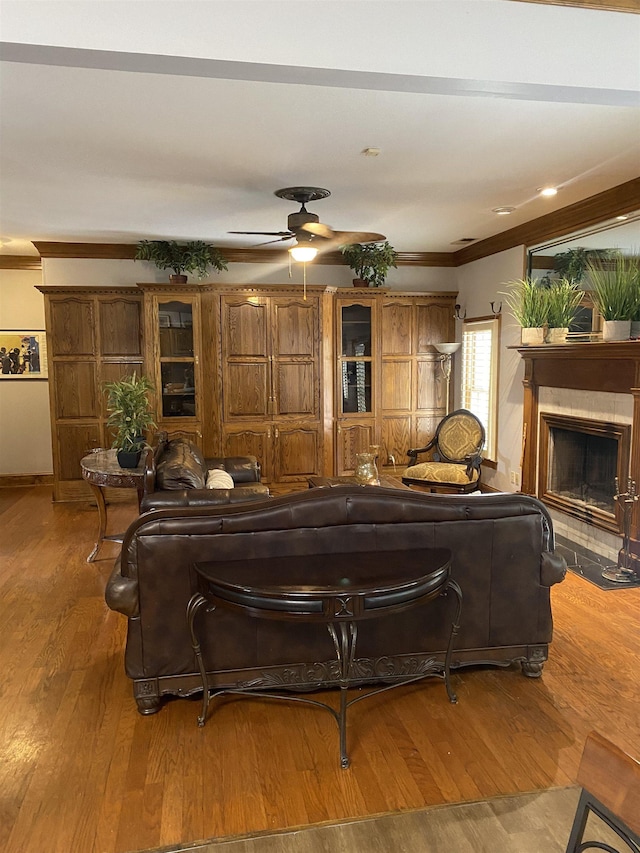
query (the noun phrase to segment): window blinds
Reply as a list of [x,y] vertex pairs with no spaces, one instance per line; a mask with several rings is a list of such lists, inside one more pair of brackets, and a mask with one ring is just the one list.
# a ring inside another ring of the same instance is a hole
[[463,336],[462,393],[462,406],[476,415],[484,425],[486,433],[484,456],[489,459],[495,460],[497,456],[497,440],[496,431],[497,415],[496,408],[498,332],[498,320],[465,320]]

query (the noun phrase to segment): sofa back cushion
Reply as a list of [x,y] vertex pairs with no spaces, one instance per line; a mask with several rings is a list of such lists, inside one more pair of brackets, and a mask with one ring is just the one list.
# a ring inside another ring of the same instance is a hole
[[156,489],[164,490],[189,489],[205,488],[206,470],[205,463],[202,454],[195,444],[185,439],[180,438],[171,440],[167,445],[156,466]]

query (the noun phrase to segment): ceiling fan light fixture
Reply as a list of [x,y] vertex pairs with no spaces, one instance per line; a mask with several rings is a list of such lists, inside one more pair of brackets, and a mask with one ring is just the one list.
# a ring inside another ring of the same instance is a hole
[[302,246],[298,245],[289,249],[289,253],[294,261],[305,263],[314,260],[318,252],[318,249],[314,247],[305,245]]

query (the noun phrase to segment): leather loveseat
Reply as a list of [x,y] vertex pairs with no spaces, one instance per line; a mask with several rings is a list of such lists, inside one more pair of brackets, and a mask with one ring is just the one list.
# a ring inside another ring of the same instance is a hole
[[[152,509],[229,504],[263,499],[269,496],[269,488],[260,482],[261,474],[260,464],[255,456],[205,458],[197,446],[183,437],[169,440],[166,432],[159,432],[156,446],[147,450],[145,463],[144,494],[141,504],[141,513]],[[230,488],[207,488],[207,478],[210,471],[223,471],[230,475]]]
[[[554,550],[552,523],[544,506],[536,499],[517,494],[441,495],[378,487],[350,485],[312,489],[251,503],[156,510],[142,514],[126,531],[122,551],[105,592],[108,606],[128,616],[125,664],[141,714],[157,712],[164,694],[187,696],[202,689],[186,620],[187,603],[198,587],[192,564],[216,559],[258,561],[263,557],[298,556],[303,566],[307,554],[353,553],[375,552],[374,558],[385,559],[385,551],[440,547],[452,550],[452,576],[463,592],[462,619],[452,658],[452,669],[474,664],[521,665],[524,675],[540,676],[552,636],[550,586],[564,578],[566,563]],[[329,634],[318,625],[258,619],[223,609],[205,615],[200,639],[212,686],[228,687],[251,681],[272,688],[312,689],[337,684],[335,654]],[[382,617],[360,631],[354,674],[363,684],[409,674],[427,660],[443,661],[451,622],[450,602],[445,597],[398,614]]]

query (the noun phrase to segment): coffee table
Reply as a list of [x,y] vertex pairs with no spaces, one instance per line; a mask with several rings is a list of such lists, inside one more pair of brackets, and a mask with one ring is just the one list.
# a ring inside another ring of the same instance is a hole
[[[309,488],[330,487],[341,485],[361,485],[354,476],[331,477],[317,476],[311,476],[308,479]],[[391,488],[412,491],[409,487],[403,484],[400,477],[389,475],[384,473],[379,475],[379,486],[386,488]],[[372,487],[368,483],[366,487]]]

